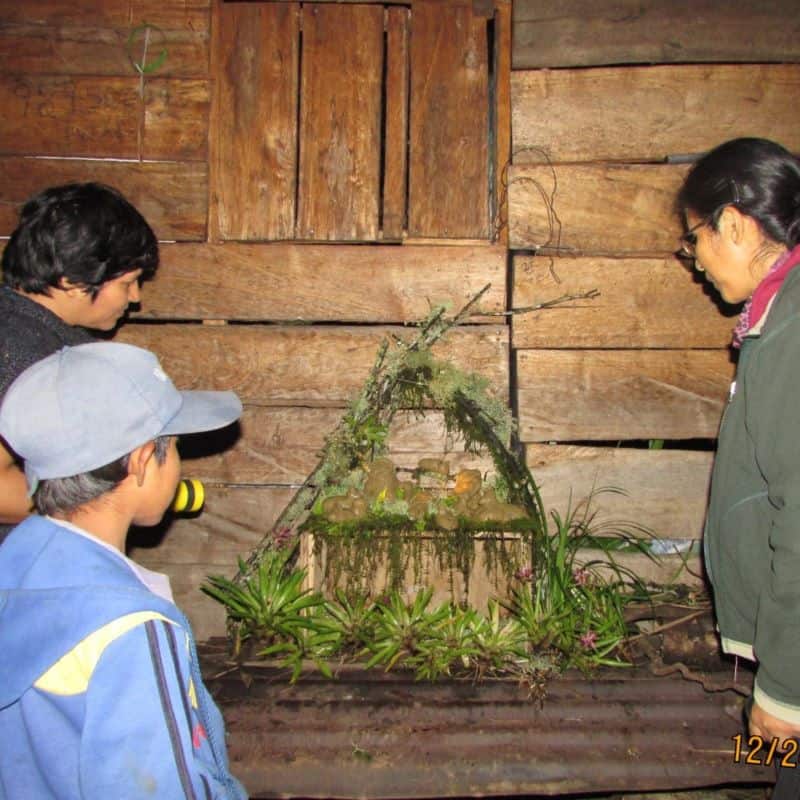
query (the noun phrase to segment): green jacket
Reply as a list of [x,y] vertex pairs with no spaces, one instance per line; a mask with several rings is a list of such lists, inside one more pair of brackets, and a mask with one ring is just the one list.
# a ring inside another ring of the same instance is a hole
[[750,332],[744,339],[729,404],[722,418],[714,467],[704,541],[707,571],[713,586],[716,612],[724,650],[759,661],[753,698],[765,711],[787,721],[800,723],[800,269],[794,268],[787,275],[758,333]]

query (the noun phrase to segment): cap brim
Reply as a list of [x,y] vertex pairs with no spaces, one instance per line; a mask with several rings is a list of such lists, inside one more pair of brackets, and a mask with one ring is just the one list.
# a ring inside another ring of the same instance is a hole
[[181,394],[183,401],[181,408],[162,430],[161,435],[182,435],[209,431],[224,427],[234,422],[242,415],[242,403],[234,392],[222,391],[183,391]]

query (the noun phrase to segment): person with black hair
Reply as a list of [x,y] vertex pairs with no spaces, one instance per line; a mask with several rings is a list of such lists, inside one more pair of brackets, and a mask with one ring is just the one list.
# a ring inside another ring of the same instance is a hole
[[[141,281],[155,274],[159,259],[157,238],[148,223],[134,206],[114,188],[89,181],[47,188],[23,204],[19,222],[3,251],[0,293],[0,401],[13,380],[27,367],[63,347],[93,341],[92,331],[113,331],[131,303],[139,302]],[[0,543],[11,528],[7,523],[17,523],[31,511],[24,477],[11,450],[0,441]]]
[[686,229],[678,255],[691,259],[728,304],[745,303],[733,334],[733,348],[739,352],[735,379],[720,427],[704,536],[705,564],[713,589],[715,610],[724,651],[758,662],[749,716],[749,732],[768,741],[800,735],[800,404],[800,161],[779,144],[765,139],[741,138],[725,142],[699,159],[689,172],[677,199]]

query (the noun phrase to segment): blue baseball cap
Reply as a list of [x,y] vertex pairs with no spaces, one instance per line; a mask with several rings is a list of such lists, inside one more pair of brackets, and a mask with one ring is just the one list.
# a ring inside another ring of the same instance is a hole
[[191,434],[224,427],[241,417],[242,405],[236,394],[229,391],[178,391],[154,354],[142,348],[115,342],[96,342],[64,348],[29,367],[11,384],[0,407],[0,435],[23,461],[30,492],[34,491],[40,480],[75,476],[109,464],[158,436]]

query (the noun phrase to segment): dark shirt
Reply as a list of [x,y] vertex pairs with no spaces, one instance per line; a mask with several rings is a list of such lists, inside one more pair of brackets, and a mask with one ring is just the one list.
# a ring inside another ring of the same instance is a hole
[[[69,325],[44,306],[5,286],[0,286],[0,402],[14,379],[28,367],[65,346],[81,344],[94,340],[86,329]],[[0,544],[13,526],[0,524]]]

